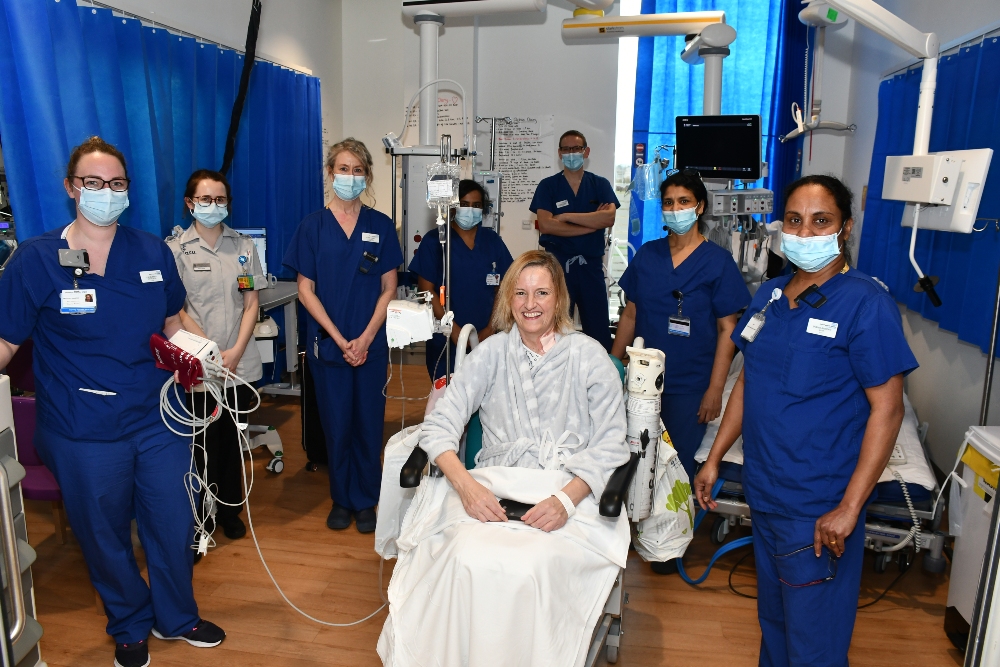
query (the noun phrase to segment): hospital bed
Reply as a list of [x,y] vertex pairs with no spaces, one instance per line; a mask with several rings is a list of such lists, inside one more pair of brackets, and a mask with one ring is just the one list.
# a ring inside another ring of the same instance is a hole
[[[927,550],[923,563],[924,569],[934,573],[943,571],[945,564],[943,555],[944,535],[938,531],[943,510],[943,501],[935,508],[938,486],[924,446],[927,424],[919,423],[909,399],[904,395],[905,414],[890,463],[883,472],[877,484],[877,499],[868,506],[866,516],[865,546],[876,553],[875,572],[884,572],[895,557],[901,570],[905,571],[912,564],[916,551],[912,542],[902,548],[898,547],[908,536],[916,518],[921,530],[920,547]],[[724,458],[720,470],[721,487],[717,497],[716,517],[711,530],[711,538],[714,544],[722,544],[734,525],[751,526],[751,512],[743,494],[741,475],[743,461],[742,438],[739,438]],[[706,461],[721,422],[721,416],[709,424],[695,460],[699,465]],[[732,364],[723,397],[723,414],[731,391],[742,369],[743,357],[739,353]]]

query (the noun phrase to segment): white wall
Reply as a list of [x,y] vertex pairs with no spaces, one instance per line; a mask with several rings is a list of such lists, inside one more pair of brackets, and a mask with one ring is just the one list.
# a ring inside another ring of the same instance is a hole
[[[566,44],[561,37],[561,21],[572,16],[573,5],[563,0],[550,0],[547,12],[540,14],[498,15],[480,18],[479,30],[478,113],[482,116],[528,116],[554,114],[553,151],[557,139],[565,130],[576,129],[586,135],[591,154],[585,168],[614,182],[614,165],[618,45],[617,41],[598,44]],[[537,244],[537,234],[533,229],[523,230],[520,220],[505,219],[501,222],[501,231],[515,255]]]
[[[478,29],[472,20],[448,19],[440,37],[439,76],[456,79],[464,86],[470,99],[469,115],[493,116],[554,114],[556,134],[573,127],[585,133],[593,150],[587,169],[613,179],[615,112],[617,73],[617,42],[598,45],[566,45],[561,38],[561,21],[572,16],[572,6],[564,0],[551,0],[547,12],[496,15],[480,18]],[[344,133],[365,141],[375,158],[375,192],[379,211],[390,212],[390,159],[381,150],[381,139],[388,131],[399,133],[405,104],[418,87],[419,39],[413,24],[402,18],[398,0],[347,0],[343,1]],[[538,239],[535,231],[522,232],[519,224],[505,219],[500,228],[513,250],[526,244],[525,235]],[[473,68],[478,45],[478,71]]]
[[[343,74],[343,136],[351,136],[364,142],[372,153],[374,162],[374,189],[377,209],[389,215],[391,207],[391,158],[385,154],[381,139],[389,132],[400,134],[406,104],[419,87],[419,37],[413,23],[403,18],[399,0],[343,0],[342,52]],[[464,86],[468,95],[472,97],[474,28],[472,19],[448,20],[439,37],[439,77],[455,79]],[[470,123],[473,115],[472,100],[468,100]],[[453,137],[453,145],[460,145],[461,137]]]
[[[341,0],[268,0],[262,4],[261,24],[257,46],[258,56],[289,67],[309,70],[321,80],[324,134],[326,138],[342,133],[342,119]],[[117,8],[141,17],[241,51],[245,48],[247,27],[251,11],[251,0],[102,0],[103,4]]]
[[[937,324],[904,309],[904,325],[908,339],[921,367],[910,376],[907,383],[908,392],[920,419],[930,423],[928,442],[935,462],[941,469],[950,470],[957,449],[968,426],[978,423],[981,396],[987,357],[975,346],[959,341],[956,335],[939,330]],[[858,26],[855,31],[851,70],[848,122],[858,123],[858,130],[854,137],[847,139],[843,162],[843,176],[859,199],[868,180],[877,118],[877,91],[883,72],[912,59],[905,52],[866,28]],[[1000,3],[995,0],[960,0],[952,2],[938,2],[903,0],[879,0],[879,4],[921,30],[936,32],[943,43],[971,34],[1000,19]],[[1000,424],[999,390],[993,393],[990,424]],[[984,312],[981,316],[988,321],[992,314]],[[860,225],[855,225],[856,235],[860,237]],[[824,95],[824,103],[832,95]],[[983,288],[993,290],[993,284]]]

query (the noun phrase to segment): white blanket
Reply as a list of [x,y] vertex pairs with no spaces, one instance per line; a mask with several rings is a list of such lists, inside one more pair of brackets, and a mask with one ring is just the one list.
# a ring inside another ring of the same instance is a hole
[[375,536],[375,551],[384,559],[392,559],[398,555],[396,543],[406,513],[409,508],[417,489],[400,487],[400,471],[418,442],[421,428],[419,424],[407,428],[392,436],[387,443],[383,455],[383,474],[381,484]]
[[[597,501],[590,495],[579,504],[575,515],[559,531],[545,533],[519,522],[481,523],[467,515],[459,497],[446,478],[424,478],[404,520],[397,542],[399,558],[388,589],[390,611],[377,646],[385,667],[448,666],[498,666],[578,667],[583,664],[592,634],[618,574],[626,561],[630,536],[626,516],[610,519],[599,516]],[[500,497],[535,504],[563,487],[573,476],[566,471],[499,467],[472,470],[470,474]]]
[[[906,457],[906,464],[892,466],[908,484],[917,484],[933,492],[937,487],[936,480],[921,443],[918,429],[919,423],[908,398],[904,393],[904,407],[905,411],[897,442],[902,448]],[[696,463],[704,463],[707,459],[719,428],[732,389],[743,366],[743,355],[738,353],[732,364],[723,395],[722,414],[716,419],[709,423],[701,445],[695,456]],[[740,436],[724,457],[723,461],[743,466],[742,438]],[[880,476],[879,483],[893,481],[895,478],[887,467]]]

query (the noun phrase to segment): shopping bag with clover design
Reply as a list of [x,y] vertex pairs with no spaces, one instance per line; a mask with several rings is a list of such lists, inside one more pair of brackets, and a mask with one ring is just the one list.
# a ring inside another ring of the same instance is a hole
[[637,552],[646,561],[665,561],[682,556],[693,536],[694,509],[690,481],[667,434],[664,430],[663,441],[658,448],[657,468],[652,511],[650,516],[637,524],[637,533],[633,543]]

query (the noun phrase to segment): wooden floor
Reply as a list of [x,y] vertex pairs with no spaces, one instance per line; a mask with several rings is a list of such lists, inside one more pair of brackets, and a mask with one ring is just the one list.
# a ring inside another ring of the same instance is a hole
[[[344,623],[365,617],[381,605],[378,583],[379,558],[373,550],[373,537],[359,535],[354,528],[335,533],[324,526],[330,503],[325,470],[313,473],[305,471],[297,398],[268,398],[252,422],[277,426],[284,442],[286,469],[278,476],[263,470],[268,458],[258,450],[254,463],[256,478],[250,505],[261,547],[277,580],[293,603],[325,621]],[[228,639],[215,650],[197,649],[180,642],[149,641],[153,667],[239,666],[244,667],[304,667],[318,665],[380,666],[375,646],[386,612],[352,628],[325,628],[298,615],[282,601],[265,573],[250,537],[233,542],[218,533],[219,546],[195,567],[194,584],[201,615],[226,629]],[[703,586],[692,588],[675,576],[658,577],[632,552],[625,575],[629,602],[624,615],[622,644],[618,666],[686,665],[738,667],[756,665],[759,636],[754,601],[733,595],[726,584],[730,569],[743,551],[722,557]],[[28,535],[39,556],[33,567],[39,621],[44,629],[42,657],[51,667],[106,667],[113,662],[114,643],[104,632],[106,618],[98,615],[79,547],[71,540],[63,546],[56,542],[48,504],[27,502]],[[880,603],[859,613],[850,658],[852,667],[895,665],[962,665],[961,656],[950,644],[942,629],[948,579],[923,573],[918,562]],[[695,538],[685,560],[690,571],[699,575],[714,549],[704,528]],[[895,570],[877,576],[867,554],[861,600],[870,600],[893,579]],[[424,396],[430,388],[423,365],[403,367],[407,395]],[[753,574],[749,559],[737,572],[733,583],[739,591],[754,594]],[[402,413],[399,401],[388,402],[385,435],[398,432]],[[407,425],[421,420],[423,403],[415,400],[407,406]],[[388,393],[398,396],[398,365]],[[383,585],[387,585],[393,562],[385,564]]]

